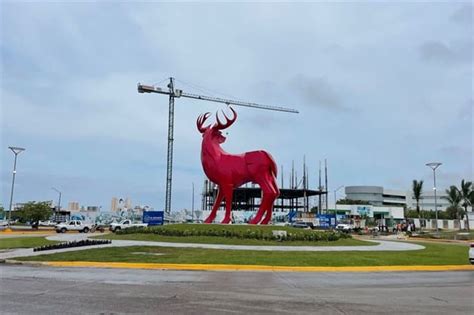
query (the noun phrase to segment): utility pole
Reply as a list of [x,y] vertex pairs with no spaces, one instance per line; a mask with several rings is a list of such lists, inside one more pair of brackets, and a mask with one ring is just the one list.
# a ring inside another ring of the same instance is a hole
[[[284,178],[283,165],[281,165],[281,173],[280,171],[281,177],[281,187],[283,190],[284,184]],[[284,200],[280,195],[281,201],[281,211],[285,210],[284,209]]]
[[306,174],[306,165],[305,156],[304,154],[303,161],[303,190],[304,206],[305,212],[309,212],[309,209],[307,201],[307,197]]
[[325,158],[325,192],[326,214],[328,210],[328,185],[327,168],[327,161]]
[[171,211],[171,201],[172,179],[172,169],[173,159],[174,123],[174,100],[175,96],[174,87],[174,79],[170,76],[170,81],[168,85],[169,91],[169,108],[168,131],[168,136],[167,159],[166,189],[165,206],[165,212],[169,214]]
[[175,88],[174,78],[170,76],[169,81],[167,86],[168,90],[150,85],[145,85],[138,82],[137,89],[139,93],[155,93],[169,95],[169,106],[168,129],[168,140],[167,163],[166,188],[165,205],[165,212],[169,214],[171,210],[172,173],[173,155],[173,145],[174,137],[173,139],[174,127],[174,106],[175,98],[179,98],[181,97],[214,102],[246,107],[269,110],[292,113],[298,113],[298,111],[293,109],[283,107],[266,105],[248,102],[220,98],[202,95],[187,93]]
[[318,189],[319,189],[318,208],[318,213],[320,214],[323,212],[321,211],[322,203],[321,197],[322,191],[321,172],[321,161],[319,161],[319,185]]

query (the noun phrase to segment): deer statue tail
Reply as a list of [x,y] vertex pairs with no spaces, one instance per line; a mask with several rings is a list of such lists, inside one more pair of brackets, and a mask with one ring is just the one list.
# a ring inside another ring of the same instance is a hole
[[273,174],[276,179],[277,176],[277,171],[278,169],[276,163],[273,158],[269,153],[264,151],[269,159],[270,161],[270,170],[272,174]]

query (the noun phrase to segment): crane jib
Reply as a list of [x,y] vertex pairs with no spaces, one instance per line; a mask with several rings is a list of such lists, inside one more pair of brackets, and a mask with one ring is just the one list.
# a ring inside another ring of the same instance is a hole
[[293,113],[299,113],[299,111],[293,109],[282,107],[266,105],[259,104],[255,103],[232,100],[206,96],[187,93],[181,91],[181,97],[185,97],[194,99],[205,100],[214,102],[223,103],[228,105],[232,104],[232,105],[248,107],[268,110],[279,111]]
[[173,91],[169,91],[159,87],[148,85],[138,83],[138,93],[155,93],[162,94],[171,95],[178,98],[183,97],[201,100],[205,100],[213,102],[223,103],[229,105],[233,105],[254,108],[268,110],[278,111],[292,113],[298,113],[300,112],[294,109],[277,106],[266,105],[249,102],[240,101],[202,95],[193,94],[184,92],[180,89],[173,89]]

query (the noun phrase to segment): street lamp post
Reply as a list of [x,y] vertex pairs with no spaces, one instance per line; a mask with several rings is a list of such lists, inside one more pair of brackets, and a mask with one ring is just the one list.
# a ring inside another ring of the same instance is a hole
[[13,203],[14,185],[15,181],[16,171],[17,158],[18,154],[25,150],[24,148],[18,147],[7,147],[15,154],[13,171],[12,182],[11,192],[10,199],[9,212],[8,225],[8,229],[10,229],[11,223],[11,216]]
[[337,213],[337,202],[336,195],[337,191],[338,191],[345,186],[342,185],[335,190],[334,191],[334,197],[335,205],[336,215]]
[[336,219],[335,223],[337,224],[337,200],[336,196],[337,192],[338,191],[345,186],[342,185],[340,186],[336,189],[335,188],[334,193],[335,209],[335,221]]
[[50,188],[55,191],[59,194],[58,205],[58,211],[60,211],[61,207],[61,200],[62,192],[57,189],[54,187]]
[[430,162],[432,163],[427,163],[426,166],[430,167],[433,171],[434,185],[433,189],[434,193],[435,211],[436,223],[436,234],[439,235],[438,218],[437,204],[436,179],[436,169],[443,163],[437,162]]
[[194,181],[192,184],[192,223],[194,223]]

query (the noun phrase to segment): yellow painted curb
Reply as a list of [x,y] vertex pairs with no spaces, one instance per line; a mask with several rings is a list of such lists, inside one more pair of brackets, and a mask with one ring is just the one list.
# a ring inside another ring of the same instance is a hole
[[43,263],[44,265],[58,267],[83,267],[106,268],[144,269],[173,270],[229,271],[266,271],[289,272],[382,272],[405,271],[474,271],[474,265],[464,265],[412,266],[371,266],[349,267],[310,267],[288,266],[247,265],[206,264],[171,264],[149,263],[133,263],[111,262],[66,261],[50,261]]

